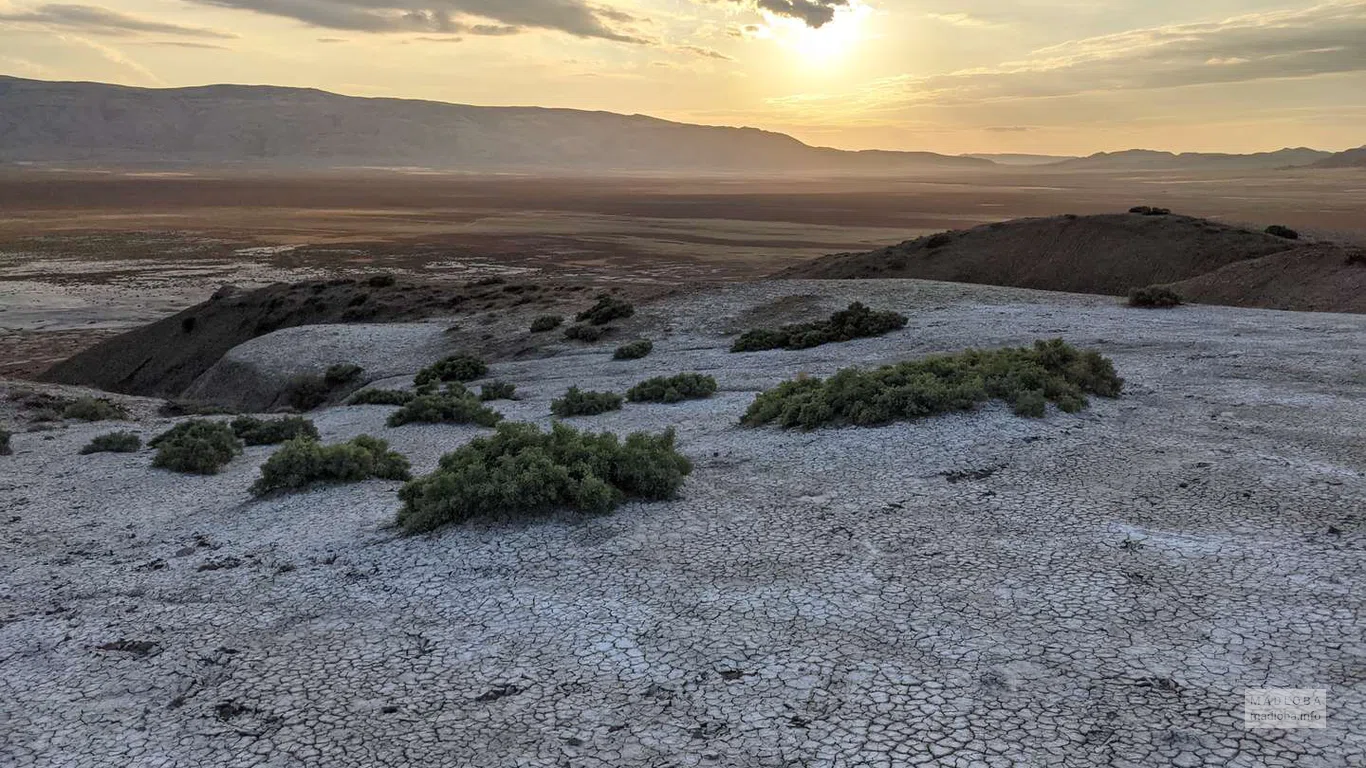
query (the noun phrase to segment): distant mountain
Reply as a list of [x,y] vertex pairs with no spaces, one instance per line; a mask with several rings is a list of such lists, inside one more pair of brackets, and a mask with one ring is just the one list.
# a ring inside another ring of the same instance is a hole
[[1366,146],[1333,154],[1313,164],[1313,168],[1357,168],[1366,167]]
[[1000,165],[1013,166],[1031,166],[1052,164],[1068,160],[1079,159],[1075,156],[1066,156],[1031,154],[993,153],[974,153],[962,156],[973,158],[989,160]]
[[411,166],[467,170],[555,169],[571,171],[634,170],[689,171],[808,171],[889,173],[927,169],[992,168],[990,161],[920,152],[854,152],[812,147],[784,134],[754,129],[683,124],[644,116],[533,107],[483,107],[414,100],[351,97],[310,89],[233,85],[164,89],[146,89],[94,83],[48,82],[0,76],[0,163],[39,163],[70,165],[114,165],[241,166],[287,168],[353,166]]
[[1246,155],[1213,153],[1176,153],[1137,149],[1111,153],[1101,153],[1049,165],[1049,168],[1063,170],[1250,170],[1308,166],[1331,156],[1329,152],[1300,147]]

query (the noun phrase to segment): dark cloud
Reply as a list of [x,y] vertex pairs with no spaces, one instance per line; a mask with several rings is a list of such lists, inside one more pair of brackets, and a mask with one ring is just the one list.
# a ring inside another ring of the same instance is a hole
[[717,51],[704,47],[692,45],[677,46],[679,50],[694,54],[701,57],[729,61],[733,60],[731,57]]
[[818,28],[832,21],[837,7],[847,7],[850,0],[756,0],[756,5],[761,9],[779,15],[799,19],[808,26]]
[[[294,19],[313,26],[332,29],[377,33],[419,32],[424,33],[494,35],[514,34],[525,29],[548,29],[586,38],[597,38],[629,43],[647,43],[644,39],[612,27],[607,23],[629,23],[639,20],[618,10],[591,5],[583,0],[189,0],[200,4],[251,11]],[[469,18],[488,20],[494,23],[470,23]]]
[[117,36],[141,32],[218,39],[233,39],[234,35],[203,28],[185,26],[140,18],[99,7],[71,4],[45,4],[28,10],[0,13],[0,21],[40,24],[46,26],[81,30],[87,33]]

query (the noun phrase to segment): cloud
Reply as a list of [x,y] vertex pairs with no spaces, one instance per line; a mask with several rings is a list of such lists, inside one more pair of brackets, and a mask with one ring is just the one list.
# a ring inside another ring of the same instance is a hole
[[1135,91],[1245,82],[1366,71],[1366,0],[1337,0],[1308,8],[1247,14],[1219,21],[1146,28],[1068,42],[1034,51],[1022,60],[937,75],[888,77],[853,93],[838,95],[801,95],[773,101],[774,105],[803,108],[838,102],[864,111],[887,111],[920,104],[956,105],[1008,100],[1070,96],[1085,93]]
[[142,45],[198,49],[231,50],[231,48],[221,45],[200,42],[182,41],[142,41],[134,44]]
[[144,19],[99,7],[73,4],[45,4],[28,10],[0,13],[0,21],[33,24],[40,24],[44,26],[79,30],[91,34],[120,36],[138,32],[168,34],[204,38],[231,39],[237,36],[204,28],[186,26]]
[[951,26],[967,28],[994,28],[1002,26],[1001,24],[964,13],[959,12],[946,14],[934,13],[926,14],[928,18]]
[[989,132],[998,133],[1020,133],[1029,132],[1035,130],[1032,126],[990,126],[983,129]]
[[755,5],[760,9],[776,15],[798,19],[811,28],[819,28],[833,20],[836,8],[850,6],[850,0],[754,0]]
[[117,49],[88,39],[80,36],[59,33],[54,36],[63,42],[72,43],[88,48],[112,64],[123,68],[132,73],[138,78],[153,85],[164,86],[165,82],[152,72]]
[[[641,21],[635,17],[617,9],[589,4],[586,0],[189,0],[199,4],[250,11],[293,19],[315,27],[373,33],[419,32],[445,34],[510,34],[527,29],[545,29],[563,32],[574,36],[640,44],[650,41],[610,26],[608,22],[624,24]],[[470,22],[472,18],[495,22],[491,24]]]
[[677,50],[693,54],[701,57],[727,61],[733,61],[732,57],[714,50],[700,46],[692,45],[677,46]]

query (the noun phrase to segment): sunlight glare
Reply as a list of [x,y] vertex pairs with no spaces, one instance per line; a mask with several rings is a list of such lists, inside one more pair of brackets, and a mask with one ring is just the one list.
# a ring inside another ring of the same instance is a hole
[[864,20],[870,10],[867,6],[856,4],[851,7],[838,9],[834,20],[819,28],[812,28],[799,21],[786,18],[772,18],[770,24],[779,42],[791,51],[809,66],[828,67],[851,54],[863,37],[861,33]]

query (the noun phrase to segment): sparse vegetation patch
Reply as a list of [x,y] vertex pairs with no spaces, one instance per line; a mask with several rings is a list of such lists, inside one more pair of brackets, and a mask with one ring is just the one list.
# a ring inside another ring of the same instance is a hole
[[593,307],[578,314],[575,319],[579,322],[585,322],[600,326],[607,324],[614,320],[626,318],[634,315],[635,307],[631,304],[608,294],[604,293],[597,296],[597,302]]
[[268,420],[263,420],[247,416],[243,416],[232,421],[230,426],[235,435],[248,446],[269,445],[277,444],[300,437],[318,439],[319,434],[312,420],[297,416],[289,416]]
[[859,302],[854,302],[847,309],[833,313],[828,320],[806,323],[785,325],[776,329],[755,329],[742,334],[732,345],[731,352],[742,352],[775,349],[805,349],[828,343],[849,341],[858,338],[879,336],[904,327],[909,320],[904,316],[890,311],[874,311]]
[[652,341],[641,339],[619,346],[614,353],[613,358],[617,360],[633,360],[642,358],[650,354],[653,348]]
[[348,363],[331,365],[324,373],[324,382],[331,388],[338,388],[352,383],[362,374],[364,369],[360,366]]
[[93,422],[109,420],[123,420],[128,418],[130,414],[126,407],[103,398],[81,397],[69,403],[61,412],[62,418]]
[[623,400],[622,395],[606,392],[582,391],[575,385],[569,389],[564,396],[552,401],[551,410],[554,415],[563,418],[585,415],[595,415],[621,409]]
[[1142,215],[1153,216],[1169,215],[1172,211],[1167,208],[1148,206],[1136,206],[1130,209],[1128,213],[1133,213]]
[[994,399],[1007,401],[1020,416],[1043,416],[1047,402],[1052,402],[1065,412],[1076,412],[1088,406],[1087,394],[1117,398],[1124,382],[1116,375],[1112,362],[1095,351],[1081,351],[1057,339],[1037,342],[1032,348],[1010,348],[995,350],[968,350],[958,354],[934,356],[866,371],[854,368],[846,369],[825,380],[810,378],[789,381],[758,395],[741,421],[751,427],[775,422],[785,428],[811,429],[823,426],[871,426],[923,418],[946,412],[970,410],[979,403]]
[[435,386],[440,383],[453,382],[467,382],[482,377],[487,373],[488,367],[484,361],[471,355],[462,354],[448,357],[421,370],[415,377],[415,383],[419,388]]
[[0,428],[0,456],[7,456],[12,455],[13,451],[10,443],[11,435],[9,431]]
[[481,386],[480,390],[479,399],[485,402],[499,400],[511,400],[515,399],[516,385],[506,382],[489,382]]
[[350,405],[404,405],[408,403],[415,397],[415,393],[402,390],[391,390],[368,388],[359,391],[352,395],[347,402]]
[[693,465],[675,450],[675,437],[672,429],[656,435],[634,433],[621,442],[615,434],[587,434],[557,422],[548,434],[528,423],[501,424],[494,436],[478,438],[442,458],[436,472],[409,482],[398,494],[404,503],[397,520],[409,532],[429,531],[448,524],[459,524],[476,517],[511,519],[534,517],[563,507],[587,514],[606,514],[627,499],[660,500],[674,498]]
[[242,444],[228,425],[218,422],[197,419],[181,423],[150,441],[148,446],[157,448],[157,453],[153,461],[153,466],[178,472],[209,475],[215,474],[235,456],[242,452]]
[[691,399],[703,399],[711,396],[717,390],[717,383],[713,377],[694,373],[683,373],[670,377],[657,377],[641,382],[627,391],[627,398],[633,402],[648,402],[673,403]]
[[411,423],[440,423],[473,424],[491,428],[502,419],[502,415],[483,405],[478,397],[456,382],[439,392],[420,393],[389,416],[388,426],[395,427]]
[[1180,306],[1183,302],[1181,296],[1174,291],[1167,287],[1154,285],[1135,289],[1129,293],[1128,303],[1130,307],[1149,308],[1169,308]]
[[1299,232],[1283,225],[1271,225],[1264,230],[1267,234],[1286,239],[1295,240],[1299,240]]
[[325,446],[313,438],[302,436],[289,440],[262,465],[260,478],[252,485],[252,492],[259,496],[279,491],[300,489],[319,484],[337,484],[359,482],[373,478],[396,480],[407,480],[411,478],[409,461],[402,455],[390,450],[387,442],[367,435],[362,435],[346,443]]
[[578,323],[567,328],[564,332],[564,337],[567,339],[588,342],[594,342],[600,339],[610,331],[610,328],[603,326],[597,326],[585,323]]
[[303,412],[309,411],[319,407],[325,403],[330,396],[332,388],[323,377],[315,374],[303,374],[294,377],[287,383],[284,392],[285,402],[295,410]]
[[530,327],[531,333],[540,333],[552,330],[560,326],[563,322],[563,317],[559,315],[543,315],[534,319]]
[[124,453],[132,453],[138,451],[141,447],[141,439],[137,434],[127,431],[117,431],[97,436],[80,451],[81,455],[105,452]]

